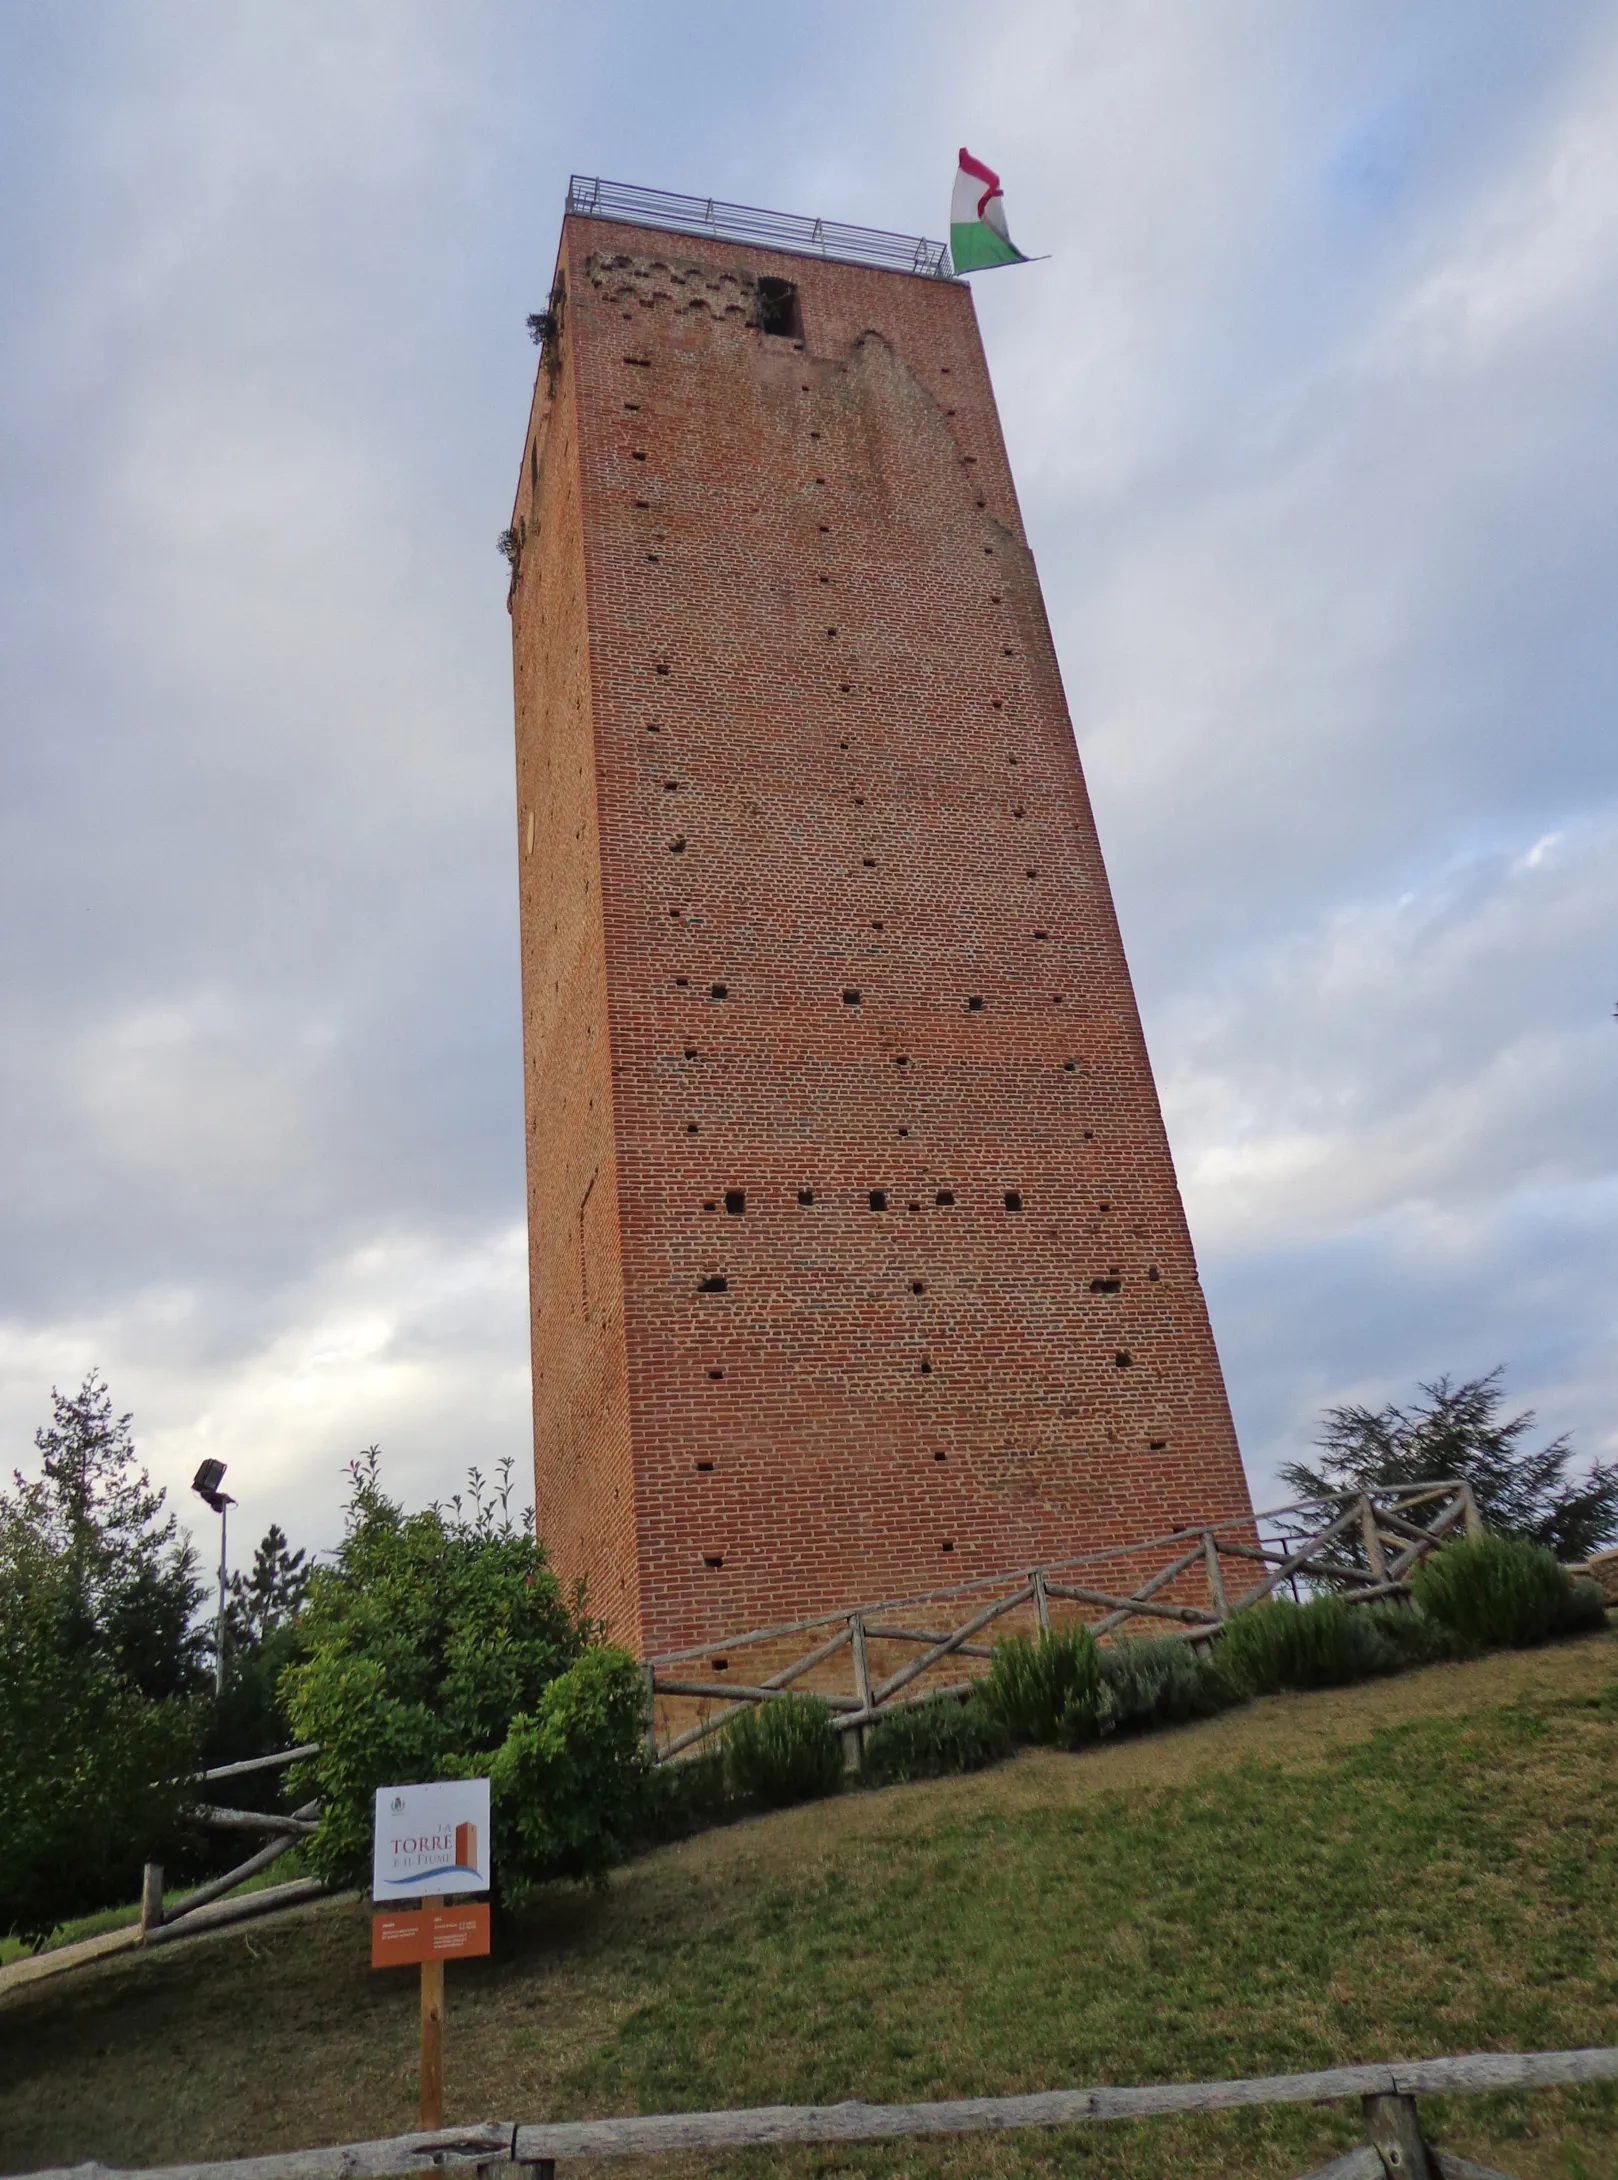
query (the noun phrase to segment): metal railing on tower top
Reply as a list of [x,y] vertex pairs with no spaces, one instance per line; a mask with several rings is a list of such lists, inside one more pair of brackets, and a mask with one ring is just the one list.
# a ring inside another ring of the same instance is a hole
[[946,243],[845,224],[575,175],[570,178],[566,213],[762,245],[782,250],[947,279],[955,277]]

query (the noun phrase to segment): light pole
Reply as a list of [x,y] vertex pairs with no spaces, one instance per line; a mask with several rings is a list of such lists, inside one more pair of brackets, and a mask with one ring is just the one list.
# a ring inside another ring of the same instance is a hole
[[227,1464],[211,1457],[201,1464],[193,1480],[192,1488],[211,1508],[219,1513],[221,1521],[218,1610],[216,1632],[216,1695],[222,1695],[225,1652],[225,1622],[227,1587],[226,1538],[228,1507],[236,1502],[220,1488]]

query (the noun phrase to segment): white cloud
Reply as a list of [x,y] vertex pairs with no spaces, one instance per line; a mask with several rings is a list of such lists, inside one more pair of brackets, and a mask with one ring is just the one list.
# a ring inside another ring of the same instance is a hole
[[1013,4],[963,72],[966,6],[538,10],[354,0],[212,10],[157,0],[142,9],[16,10],[0,24],[0,237],[11,305],[0,324],[5,797],[0,797],[0,1185],[12,1247],[0,1270],[0,1424],[20,1455],[57,1384],[99,1362],[162,1476],[181,1491],[205,1451],[230,1460],[245,1524],[331,1541],[345,1456],[379,1437],[399,1488],[421,1498],[526,1443],[528,1403],[506,625],[496,556],[534,361],[521,322],[542,296],[568,166],[937,233],[960,141],[1001,167],[1017,235],[1052,260],[975,290],[1240,1422],[1257,1471],[1303,1441],[1323,1400],[1405,1392],[1418,1374],[1512,1362],[1514,1388],[1593,1452],[1615,1432],[1610,1251],[1618,801],[1614,366],[1618,364],[1618,36],[1598,5],[1526,11],[1498,0],[1223,6]]

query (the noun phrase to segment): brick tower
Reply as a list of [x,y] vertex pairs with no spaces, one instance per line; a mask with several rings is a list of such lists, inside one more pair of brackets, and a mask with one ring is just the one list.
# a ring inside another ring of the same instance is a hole
[[574,184],[513,515],[513,616],[537,1512],[540,1535],[619,1639],[646,1652],[1059,1558],[1249,1508],[1232,1425],[1033,563],[1021,523],[969,290],[908,241],[756,215],[753,225],[687,201]]

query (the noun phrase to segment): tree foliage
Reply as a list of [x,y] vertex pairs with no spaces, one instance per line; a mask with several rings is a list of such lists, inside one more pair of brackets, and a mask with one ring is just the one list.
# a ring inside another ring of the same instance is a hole
[[130,1415],[113,1416],[109,1390],[94,1370],[71,1397],[52,1389],[52,1422],[35,1433],[42,1474],[32,1482],[15,1473],[13,1498],[19,1512],[61,1567],[81,1636],[120,1678],[153,1700],[201,1692],[207,1636],[191,1624],[204,1590],[192,1546],[179,1535],[176,1515],[164,1512],[166,1492],[154,1489],[134,1450]]
[[53,1421],[36,1435],[43,1473],[0,1492],[0,1928],[40,1943],[64,1920],[135,1895],[143,1862],[175,1835],[201,1728],[202,1644],[189,1623],[201,1592],[191,1552],[135,1455],[128,1416],[114,1418],[107,1389],[93,1372],[72,1397],[53,1391]]
[[313,1578],[304,1550],[292,1551],[280,1526],[273,1522],[257,1547],[250,1573],[233,1572],[228,1585],[225,1620],[225,1667],[223,1683],[209,1716],[204,1751],[208,1764],[221,1764],[278,1751],[288,1746],[291,1730],[279,1692],[284,1675],[301,1654],[300,1616]]
[[1541,1544],[1565,1561],[1577,1561],[1618,1537],[1618,1465],[1596,1463],[1585,1475],[1570,1475],[1572,1446],[1567,1433],[1536,1449],[1525,1443],[1536,1426],[1534,1410],[1503,1416],[1502,1366],[1485,1375],[1455,1384],[1447,1375],[1419,1387],[1419,1399],[1407,1406],[1392,1402],[1379,1410],[1347,1403],[1326,1409],[1319,1466],[1296,1462],[1281,1468],[1282,1479],[1301,1497],[1446,1479],[1468,1480],[1485,1523],[1492,1529]]
[[300,1741],[320,1742],[321,1755],[298,1767],[293,1792],[321,1796],[322,1825],[305,1850],[306,1864],[333,1881],[359,1882],[369,1871],[375,1790],[387,1784],[489,1775],[497,1878],[516,1885],[555,1875],[595,1875],[617,1856],[631,1829],[638,1789],[642,1718],[639,1673],[632,1660],[598,1642],[599,1630],[564,1594],[527,1526],[511,1520],[508,1486],[486,1498],[474,1472],[474,1501],[407,1514],[382,1489],[375,1447],[352,1464],[345,1533],[333,1567],[316,1569],[299,1627],[303,1657],[284,1675],[283,1694],[292,1731]]

